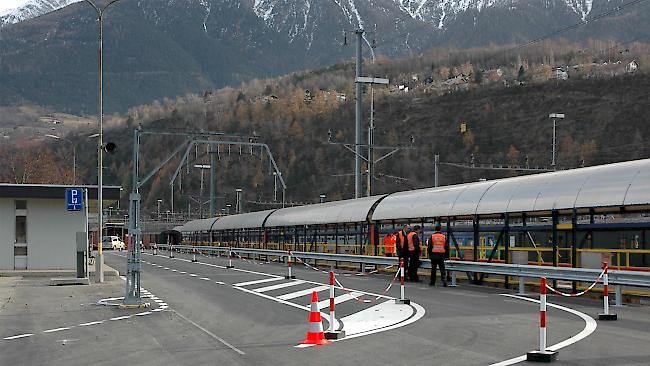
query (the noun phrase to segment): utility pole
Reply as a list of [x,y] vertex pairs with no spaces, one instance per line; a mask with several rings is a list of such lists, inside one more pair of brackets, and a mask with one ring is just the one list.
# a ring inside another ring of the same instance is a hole
[[277,172],[273,172],[274,180],[274,194],[273,198],[274,202],[277,202]]
[[368,132],[368,155],[367,164],[368,168],[367,181],[367,190],[366,194],[369,198],[372,193],[372,188],[373,166],[374,158],[373,154],[374,134],[374,91],[373,84],[370,84],[371,88],[371,99],[370,116],[370,120]]
[[240,188],[237,188],[236,191],[236,213],[238,214],[242,213],[242,207],[241,203],[242,197],[242,191],[244,191]]
[[[356,155],[355,160],[355,198],[360,198],[362,195],[362,181],[361,170],[362,160],[361,156],[362,152],[362,129],[363,111],[362,106],[363,102],[362,89],[363,85],[357,81],[356,86],[356,105],[355,142],[355,151]],[[362,77],[363,69],[362,46],[364,29],[360,28],[354,32],[357,36],[356,49],[356,78]]]
[[216,165],[217,161],[215,152],[209,150],[210,158],[210,203],[209,207],[210,211],[210,217],[215,217],[217,212],[216,196],[217,192],[216,171]]
[[553,114],[549,114],[549,118],[552,119],[553,124],[552,139],[552,157],[551,166],[553,170],[556,170],[556,150],[557,142],[556,135],[557,119],[564,119],[565,115],[564,114],[556,113],[551,113]]
[[438,187],[439,185],[439,170],[440,156],[439,154],[435,154],[434,159],[434,187]]

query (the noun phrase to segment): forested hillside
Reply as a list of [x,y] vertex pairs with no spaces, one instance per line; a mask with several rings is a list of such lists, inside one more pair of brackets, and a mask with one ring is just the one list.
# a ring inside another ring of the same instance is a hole
[[[448,55],[437,52],[401,61],[380,61],[368,67],[368,74],[387,76],[396,81],[388,88],[376,87],[374,91],[375,141],[376,145],[408,147],[376,165],[373,194],[433,186],[433,154],[440,154],[442,162],[469,162],[473,156],[476,163],[494,163],[548,166],[551,158],[551,123],[548,113],[564,113],[567,117],[558,124],[558,167],[567,168],[647,157],[650,152],[650,128],[645,120],[650,111],[650,76],[644,72],[646,45],[637,45],[623,53],[577,52],[572,45],[555,48],[545,47],[511,55],[500,50],[464,51]],[[354,139],[353,65],[343,64],[327,69],[289,75],[275,79],[253,81],[236,89],[228,88],[135,108],[107,133],[107,139],[118,143],[118,154],[106,158],[107,183],[130,187],[132,130],[140,123],[147,130],[205,130],[259,136],[259,141],[268,143],[288,184],[287,201],[316,202],[320,193],[330,200],[352,197],[354,192],[354,156],[340,145],[328,143],[328,130],[334,142],[352,143]],[[269,175],[268,164],[246,150],[241,154],[234,149],[227,155],[225,148],[220,157],[218,182],[221,205],[234,202],[234,188],[243,188],[247,211],[270,207],[252,202],[273,200],[273,176]],[[514,175],[514,171],[493,172],[442,166],[440,180],[442,185]],[[147,137],[143,141],[144,170],[151,168],[179,143],[182,139]],[[154,207],[157,198],[169,198],[169,177],[176,167],[177,161],[167,167],[143,192],[146,206]],[[76,149],[86,152],[78,157],[81,181],[94,183],[94,158],[92,141],[76,138],[84,143]],[[199,169],[183,169],[183,193],[197,195],[199,191]],[[55,150],[60,162],[67,162],[69,147],[59,144],[48,147]],[[198,150],[189,164],[207,163],[207,157]],[[556,68],[547,66],[551,63],[564,66],[568,79],[558,78]],[[177,194],[175,207],[187,207],[189,198]],[[367,88],[364,99],[367,122],[371,92]],[[12,180],[6,168],[2,170],[2,180]],[[633,58],[640,67],[633,71],[628,68]],[[460,132],[462,122],[467,126],[467,132]]]

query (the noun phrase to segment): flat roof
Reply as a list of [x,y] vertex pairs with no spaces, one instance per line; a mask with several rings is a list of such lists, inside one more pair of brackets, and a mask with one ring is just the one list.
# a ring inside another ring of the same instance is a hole
[[[65,199],[65,192],[67,188],[83,188],[88,189],[88,196],[89,200],[97,200],[98,185],[64,185],[42,184],[20,184],[0,183],[0,198],[31,198],[54,199]],[[112,201],[119,200],[122,187],[118,186],[109,186],[103,185],[103,201]]]

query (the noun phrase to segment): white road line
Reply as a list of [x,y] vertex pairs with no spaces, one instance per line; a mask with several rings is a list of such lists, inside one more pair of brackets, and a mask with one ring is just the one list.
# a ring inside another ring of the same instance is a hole
[[193,277],[197,277],[197,275],[195,274],[188,274]]
[[203,280],[210,281],[210,279],[206,277],[203,277],[199,279]]
[[225,285],[225,283],[221,281],[215,281],[216,284]]
[[104,320],[100,320],[102,321],[96,321],[85,323],[79,324],[79,326],[87,326],[100,324],[104,322]]
[[172,272],[178,272],[178,270],[176,269],[171,269]]
[[166,270],[169,270],[169,268],[167,267],[162,267]]
[[146,311],[144,312],[133,314],[135,316],[142,316],[151,314],[151,311]]
[[187,274],[187,272],[183,271],[179,271],[180,274]]
[[241,355],[245,355],[245,353],[229,343],[220,337],[211,332],[200,325],[184,316],[176,311],[173,311],[174,313],[191,324],[193,325],[207,334],[224,345]]
[[28,333],[26,334],[24,334],[13,336],[2,338],[5,340],[11,340],[23,338],[32,336],[35,334]]
[[[335,297],[334,300],[335,305],[348,301],[363,295],[362,293],[357,292],[353,292],[351,293],[346,293]],[[323,300],[318,303],[318,309],[323,310],[321,309],[329,308],[329,298],[325,299],[327,300]]]
[[[573,344],[591,335],[597,329],[597,323],[593,318],[588,315],[573,309],[559,305],[550,303],[547,302],[547,306],[571,313],[581,318],[585,321],[585,326],[583,330],[577,334],[561,342],[551,346],[546,348],[551,351],[556,351]],[[507,360],[492,364],[489,366],[507,366],[526,361],[526,356],[524,355]],[[500,294],[503,296],[532,302],[539,303],[539,300],[529,298],[510,294]]]
[[271,300],[287,305],[300,309],[309,311],[309,306],[305,306],[297,304],[268,295],[262,293],[258,293],[252,290],[247,289],[243,287],[237,287],[233,286],[233,288],[258,296]]
[[279,296],[277,297],[280,299],[284,300],[288,300],[308,295],[311,295],[312,292],[320,292],[329,289],[329,286],[324,285],[322,286],[315,287],[308,289],[294,292]]
[[266,292],[275,290],[289,287],[299,285],[304,283],[303,281],[299,280],[295,280],[285,283],[278,284],[265,287],[256,289],[253,290],[256,292]]
[[131,317],[131,315],[126,315],[128,316],[122,316],[118,317],[110,318],[111,321],[115,321],[120,320],[127,319]]
[[43,331],[43,333],[51,333],[65,330],[69,330],[71,328],[69,327],[63,327],[59,328],[51,329]]
[[283,277],[279,277],[269,278],[246,282],[239,283],[232,285],[238,287],[253,285],[270,282],[277,281],[284,279]]

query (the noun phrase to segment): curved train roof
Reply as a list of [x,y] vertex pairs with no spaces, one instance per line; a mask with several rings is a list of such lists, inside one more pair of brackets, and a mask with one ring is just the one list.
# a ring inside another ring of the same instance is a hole
[[209,231],[217,220],[220,218],[215,217],[213,218],[201,219],[189,221],[180,227],[177,231],[186,232],[190,232]]
[[599,208],[646,205],[650,204],[650,159],[639,160],[570,170],[524,176],[481,182],[395,193],[388,196],[379,203],[373,212],[372,220],[383,220],[431,217],[464,216],[506,213],[535,212],[579,208]]
[[305,225],[364,222],[373,206],[386,195],[361,198],[330,202],[279,209],[271,214],[266,221],[266,227],[275,227]]
[[612,208],[650,205],[650,159],[640,160],[569,170],[434,188],[429,188],[383,195],[270,210],[191,221],[182,226],[178,231],[187,232],[248,228],[293,226],[364,222],[371,212],[373,221],[455,216],[460,217],[464,216],[527,212],[531,213],[578,208]]
[[212,228],[214,230],[222,230],[248,228],[258,228],[263,226],[268,216],[277,210],[273,209],[271,210],[267,210],[248,213],[224,216],[218,219]]

